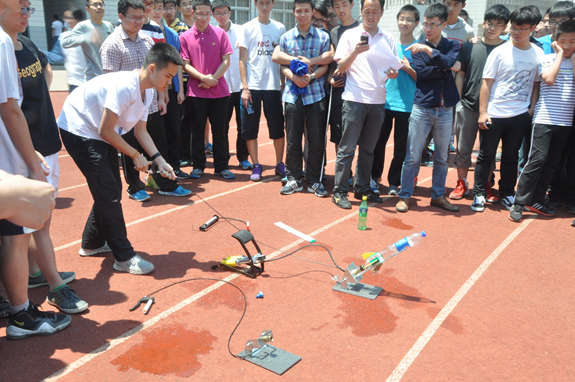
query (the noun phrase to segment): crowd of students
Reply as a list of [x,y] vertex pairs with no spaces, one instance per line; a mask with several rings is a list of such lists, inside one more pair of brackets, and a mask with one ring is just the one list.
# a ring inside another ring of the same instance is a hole
[[[151,199],[146,187],[157,189],[159,195],[185,197],[192,192],[178,184],[178,180],[204,177],[208,155],[213,157],[214,175],[230,181],[236,177],[230,169],[229,127],[235,110],[237,130],[236,151],[237,166],[251,170],[251,181],[262,181],[263,170],[258,154],[258,138],[262,108],[275,152],[274,171],[281,179],[280,194],[287,195],[303,190],[305,180],[308,192],[325,199],[325,156],[328,128],[337,156],[331,201],[340,208],[350,209],[349,189],[355,198],[382,204],[381,191],[387,141],[394,132],[393,158],[387,173],[387,194],[398,196],[396,211],[408,212],[421,164],[433,167],[430,205],[454,213],[460,208],[448,201],[462,199],[469,193],[468,176],[479,131],[479,152],[474,173],[472,211],[482,212],[486,203],[501,203],[510,211],[508,219],[519,223],[525,210],[552,217],[564,202],[569,212],[575,214],[575,131],[572,127],[575,105],[573,68],[575,45],[575,7],[571,1],[558,1],[543,17],[536,6],[523,6],[512,12],[503,5],[490,6],[484,14],[483,37],[477,38],[461,16],[466,0],[448,0],[428,6],[422,18],[415,6],[405,4],[397,14],[398,40],[379,26],[385,0],[360,0],[361,22],[352,17],[353,0],[293,0],[296,27],[286,32],[284,25],[271,18],[274,0],[253,0],[259,16],[243,25],[232,24],[230,4],[225,0],[119,0],[116,27],[103,20],[106,5],[100,0],[85,0],[91,20],[84,20],[82,11],[73,7],[63,15],[69,29],[59,35],[72,90],[56,122],[49,94],[52,73],[48,61],[31,40],[20,35],[34,9],[28,0],[0,0],[0,198],[14,198],[5,186],[28,187],[28,194],[35,195],[42,222],[30,218],[31,205],[16,210],[2,208],[0,227],[0,272],[9,300],[0,297],[0,316],[10,316],[6,335],[12,339],[55,333],[70,324],[69,315],[41,311],[27,299],[27,288],[48,286],[47,301],[65,313],[80,313],[89,307],[67,284],[77,276],[72,272],[58,272],[49,230],[53,200],[46,188],[22,177],[51,184],[57,193],[59,177],[58,152],[64,146],[86,179],[94,203],[82,235],[81,256],[112,252],[115,270],[137,274],[152,273],[154,265],[136,254],[127,236],[121,201],[124,180],[130,199],[141,202]],[[458,179],[454,190],[445,197],[449,157],[454,150]],[[497,195],[493,175],[500,149],[500,178]],[[118,153],[122,155],[123,182],[120,176]],[[190,174],[181,169],[193,165]],[[213,15],[219,26],[209,23]]]

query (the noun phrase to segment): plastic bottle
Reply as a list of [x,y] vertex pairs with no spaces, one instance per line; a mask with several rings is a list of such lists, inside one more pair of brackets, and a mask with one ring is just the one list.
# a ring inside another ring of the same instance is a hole
[[367,196],[363,196],[362,199],[359,210],[359,214],[358,229],[363,230],[367,229],[366,228],[366,224],[367,216],[368,211]]

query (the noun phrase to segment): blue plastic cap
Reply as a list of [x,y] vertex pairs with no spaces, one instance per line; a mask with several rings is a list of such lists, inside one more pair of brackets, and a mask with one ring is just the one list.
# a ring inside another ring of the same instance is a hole
[[426,237],[427,236],[424,230],[423,232],[422,230],[421,235],[422,237]]

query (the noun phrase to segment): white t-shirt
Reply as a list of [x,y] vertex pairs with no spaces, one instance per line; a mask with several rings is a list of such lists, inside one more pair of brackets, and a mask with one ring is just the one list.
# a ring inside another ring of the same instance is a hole
[[242,26],[234,24],[230,20],[230,27],[226,33],[229,39],[233,52],[230,56],[230,65],[228,69],[224,74],[224,77],[231,93],[233,93],[241,91],[241,79],[239,69],[239,42],[241,38],[243,38],[244,31]]
[[[18,105],[22,103],[23,95],[19,78],[18,69],[13,43],[10,37],[9,37],[0,26],[0,104],[6,103],[10,99],[14,99],[18,100]],[[5,125],[0,115],[0,169],[14,175],[21,175],[25,177],[29,177],[29,170],[20,153],[14,145],[7,130]],[[27,125],[20,126],[20,128],[28,129]]]
[[148,109],[154,94],[152,89],[145,89],[145,101],[142,101],[139,78],[139,68],[131,72],[116,72],[98,76],[77,88],[66,100],[58,121],[58,126],[62,129],[82,137],[104,141],[98,132],[105,107],[120,117],[114,129],[118,134],[122,135],[128,132],[140,121],[147,121],[148,115]]
[[256,18],[243,25],[244,31],[242,39],[239,39],[239,46],[248,49],[247,69],[248,87],[252,90],[280,90],[280,65],[273,62],[272,57],[275,46],[279,44],[280,37],[286,32],[284,25],[274,20],[270,20],[269,25],[261,24]]
[[[557,77],[553,85],[549,86],[543,81],[541,81],[540,96],[534,114],[533,123],[558,126],[572,126],[575,107],[575,90],[573,73],[574,73],[573,63],[570,58],[563,58],[560,67]],[[538,71],[539,76],[553,65],[557,55],[555,53],[543,56],[540,61]]]
[[530,50],[522,50],[517,48],[510,43],[505,43],[494,49],[488,57],[483,72],[483,79],[494,79],[491,89],[487,112],[491,118],[508,118],[522,114],[528,111],[530,104],[534,81],[540,81],[538,74],[538,62],[544,55],[543,50],[533,45]]
[[[371,51],[367,51],[358,55],[347,72],[347,78],[344,93],[341,95],[343,100],[356,102],[366,104],[384,104],[386,100],[386,92],[385,85],[374,79],[379,79],[380,75],[376,64],[368,59]],[[348,56],[360,40],[361,36],[365,31],[361,25],[344,32],[340,39],[335,53],[334,60],[338,61]],[[373,38],[369,35],[370,50],[381,40],[387,44],[393,54],[399,59],[396,49],[394,40],[392,35],[378,28],[377,34]]]
[[62,32],[64,25],[63,27],[63,23],[58,20],[54,20],[50,27],[54,29],[54,37],[59,37]]
[[[78,86],[85,82],[85,71],[87,67],[87,62],[82,49],[79,45],[71,48],[62,48],[62,52],[64,60],[65,67],[68,74],[68,84]],[[61,34],[61,37],[64,38],[72,32],[70,31],[66,31]]]

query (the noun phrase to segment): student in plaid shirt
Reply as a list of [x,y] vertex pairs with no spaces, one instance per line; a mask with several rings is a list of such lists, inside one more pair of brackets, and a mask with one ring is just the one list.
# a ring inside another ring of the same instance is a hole
[[[286,162],[288,182],[281,190],[281,194],[287,195],[303,190],[302,179],[302,135],[306,125],[309,151],[306,167],[306,176],[308,183],[308,191],[319,197],[327,197],[328,193],[322,185],[320,175],[325,143],[326,108],[324,84],[325,80],[323,76],[327,70],[327,65],[334,59],[328,34],[312,26],[313,5],[310,0],[295,0],[293,11],[297,21],[297,26],[284,34],[280,40],[280,44],[276,46],[272,57],[273,61],[281,65],[289,65],[294,60],[299,60],[307,64],[310,72],[302,76],[297,75],[291,71],[289,67],[282,67],[282,71],[286,78],[286,85],[284,89],[282,98],[285,103],[286,131],[287,139]],[[317,66],[313,72],[313,65]]]

